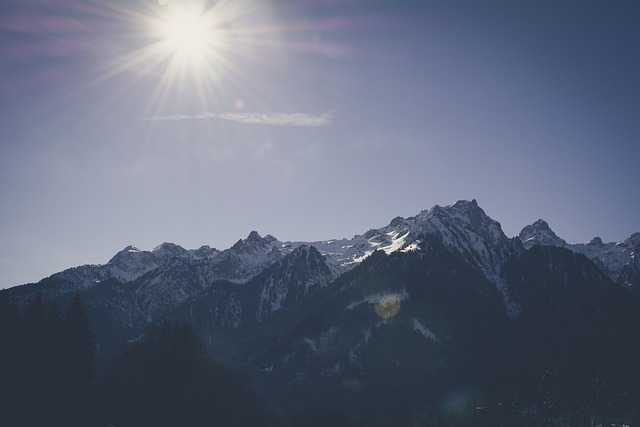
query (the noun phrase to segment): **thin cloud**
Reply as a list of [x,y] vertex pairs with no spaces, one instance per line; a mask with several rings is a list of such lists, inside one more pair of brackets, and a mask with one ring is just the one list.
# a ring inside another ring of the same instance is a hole
[[158,121],[192,120],[213,119],[225,120],[248,124],[258,124],[280,126],[307,127],[316,127],[325,126],[331,124],[334,116],[334,112],[327,112],[320,114],[294,113],[262,113],[240,112],[228,112],[218,113],[207,112],[189,115],[182,114],[167,116],[156,116],[143,118],[143,120]]

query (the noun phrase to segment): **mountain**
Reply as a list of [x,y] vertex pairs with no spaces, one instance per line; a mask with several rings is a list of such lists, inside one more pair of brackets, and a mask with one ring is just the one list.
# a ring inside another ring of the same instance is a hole
[[194,325],[211,350],[224,348],[239,335],[258,326],[275,312],[295,306],[308,295],[316,292],[332,281],[334,277],[321,254],[313,246],[299,246],[281,259],[268,266],[258,274],[240,286],[227,280],[217,281],[194,298],[188,299],[174,308],[169,315],[185,320]]
[[5,291],[22,302],[36,294],[61,305],[79,292],[88,308],[103,361],[111,356],[122,342],[136,338],[150,324],[170,317],[191,323],[215,358],[245,371],[260,393],[285,408],[300,411],[302,425],[329,407],[353,424],[386,425],[525,425],[533,419],[540,425],[554,425],[555,420],[597,414],[629,417],[640,392],[636,379],[640,372],[640,342],[635,329],[640,319],[640,297],[629,290],[637,289],[639,233],[616,245],[595,239],[584,245],[568,245],[542,220],[524,228],[518,237],[510,239],[474,200],[430,208],[408,218],[395,217],[388,225],[349,238],[310,242],[283,242],[270,235],[262,236],[254,231],[228,249],[218,250],[205,246],[191,251],[167,242],[147,252],[128,246],[105,264],[78,267],[58,273],[35,284],[21,286]]
[[[267,319],[260,327],[249,331],[246,338],[236,346],[230,358],[254,367],[256,383],[281,402],[327,400],[334,406],[349,401],[350,411],[360,412],[366,409],[353,404],[349,396],[361,389],[374,389],[387,399],[395,399],[383,391],[385,387],[391,388],[409,384],[411,388],[426,388],[419,383],[436,383],[451,375],[482,376],[502,359],[493,357],[489,350],[495,348],[494,344],[504,339],[508,319],[500,293],[480,272],[466,264],[460,257],[427,238],[417,250],[406,253],[396,252],[388,255],[381,251],[376,252],[353,269],[300,303]],[[319,385],[321,391],[332,390],[328,393],[307,390],[309,383]],[[479,365],[485,365],[486,370],[477,370]],[[255,342],[264,343],[258,348],[254,347]],[[406,405],[398,401],[398,410]],[[451,372],[451,366],[456,366],[456,372]],[[285,389],[278,384],[289,384]]]
[[527,250],[535,245],[540,245],[566,248],[574,252],[583,254],[594,262],[613,280],[619,285],[640,294],[640,233],[635,233],[628,238],[620,242],[604,243],[600,237],[595,237],[587,243],[577,244],[569,244],[555,234],[544,220],[539,220],[523,228],[518,236]]
[[554,246],[563,247],[567,245],[566,241],[558,237],[549,226],[547,222],[541,219],[540,219],[530,225],[525,226],[519,234],[519,238],[523,242],[524,246],[528,249],[535,245]]

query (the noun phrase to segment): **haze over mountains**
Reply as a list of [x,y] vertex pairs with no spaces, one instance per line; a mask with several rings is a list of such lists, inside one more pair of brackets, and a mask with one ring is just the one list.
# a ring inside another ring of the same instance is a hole
[[[518,237],[511,238],[472,200],[422,211],[412,218],[395,218],[386,226],[346,239],[309,242],[283,242],[270,235],[262,236],[254,231],[225,251],[205,246],[191,251],[167,242],[148,252],[128,245],[105,264],[75,267],[34,283],[5,291],[22,302],[39,292],[45,299],[62,304],[78,292],[87,304],[96,335],[99,357],[108,358],[122,343],[139,335],[149,325],[166,318],[179,318],[193,325],[214,357],[246,371],[260,393],[286,405],[300,405],[312,398],[320,405],[329,405],[360,421],[402,419],[408,424],[428,407],[432,409],[454,388],[464,388],[474,406],[498,408],[501,394],[520,393],[522,400],[513,409],[513,420],[540,404],[535,390],[562,388],[567,398],[554,403],[555,416],[565,416],[587,397],[582,393],[596,382],[609,399],[591,403],[595,412],[630,417],[640,390],[630,378],[640,372],[637,327],[640,316],[640,232],[618,243],[605,243],[596,238],[585,244],[569,244],[557,236],[543,219],[525,227]],[[554,384],[540,384],[545,372],[554,372]]]

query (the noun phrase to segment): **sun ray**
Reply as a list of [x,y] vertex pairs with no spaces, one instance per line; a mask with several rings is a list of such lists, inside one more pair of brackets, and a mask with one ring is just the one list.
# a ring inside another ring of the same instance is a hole
[[[222,0],[215,3],[195,0],[177,1],[167,0],[160,4],[126,5],[111,3],[108,8],[93,11],[102,18],[117,23],[117,31],[111,33],[111,39],[117,47],[98,66],[102,68],[92,79],[67,92],[64,97],[71,98],[94,87],[126,74],[133,78],[120,79],[115,89],[125,97],[135,85],[156,82],[156,87],[148,98],[150,110],[159,110],[167,106],[171,96],[199,99],[203,108],[208,109],[212,94],[232,96],[222,85],[223,77],[227,86],[246,86],[249,77],[236,62],[237,58],[249,58],[256,62],[260,61],[251,40],[247,35],[253,32],[252,26],[264,13],[264,3],[255,1],[237,2]],[[185,93],[188,87],[198,93]],[[273,27],[271,37],[276,33]]]

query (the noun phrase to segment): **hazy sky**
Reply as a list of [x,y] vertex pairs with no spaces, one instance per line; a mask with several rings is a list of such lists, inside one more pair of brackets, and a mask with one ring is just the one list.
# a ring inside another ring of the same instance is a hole
[[[223,250],[253,230],[285,240],[315,240],[348,237],[385,225],[395,216],[413,216],[423,209],[472,198],[512,236],[540,217],[546,220],[559,236],[575,244],[599,235],[606,241],[619,241],[640,230],[640,11],[636,0],[501,0],[239,0],[189,4],[180,1],[94,0],[2,0],[0,10],[0,288],[35,281],[72,266],[104,262],[128,244],[149,250],[166,240],[191,249],[206,244]],[[186,34],[175,21],[189,14],[202,15]]]

